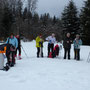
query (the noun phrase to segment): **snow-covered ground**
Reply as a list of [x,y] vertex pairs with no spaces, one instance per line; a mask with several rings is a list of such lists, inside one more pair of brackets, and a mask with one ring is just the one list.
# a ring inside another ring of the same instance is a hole
[[26,52],[28,56],[27,58],[22,49],[22,60],[17,60],[16,63],[15,67],[9,68],[11,69],[7,72],[3,71],[0,71],[0,90],[90,90],[90,63],[87,62],[87,58],[90,50],[90,47],[88,46],[82,46],[81,49],[81,61],[77,61],[72,58],[74,58],[74,54],[73,47],[72,45],[71,54],[71,60],[64,60],[63,57],[63,53],[64,55],[63,48],[60,52],[60,53],[59,57],[53,59],[49,58],[47,58],[47,42],[44,43],[44,58],[36,58],[36,50],[37,50],[35,46],[35,41],[31,41],[33,42],[25,42],[27,43],[22,42],[22,45]]

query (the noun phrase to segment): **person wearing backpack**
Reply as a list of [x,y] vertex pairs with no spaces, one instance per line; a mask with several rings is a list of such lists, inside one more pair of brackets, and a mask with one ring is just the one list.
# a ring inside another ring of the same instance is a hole
[[79,60],[80,60],[80,47],[82,44],[82,40],[81,40],[79,35],[77,33],[76,37],[73,42],[74,46],[74,59]]
[[[6,42],[7,46],[6,52],[7,62],[11,67],[13,67],[15,63],[15,53],[18,46],[18,42],[13,33],[11,33],[9,38],[8,38]],[[12,59],[12,60],[11,61],[11,59]]]

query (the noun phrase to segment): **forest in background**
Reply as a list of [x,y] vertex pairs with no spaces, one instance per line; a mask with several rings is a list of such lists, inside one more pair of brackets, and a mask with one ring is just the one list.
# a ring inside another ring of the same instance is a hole
[[[16,35],[18,34],[22,37],[20,38],[25,38],[29,40],[33,40],[34,39],[40,34],[44,35],[43,36],[43,38],[45,38],[50,35],[52,34],[50,33],[55,33],[57,40],[60,41],[64,38],[66,33],[68,32],[72,33],[71,34],[72,39],[74,39],[76,34],[80,34],[81,37],[83,41],[83,44],[89,45],[90,39],[90,0],[85,1],[84,3],[84,7],[81,8],[80,13],[77,8],[77,7],[73,1],[74,0],[70,0],[67,5],[62,12],[61,17],[55,17],[57,16],[51,17],[49,13],[45,13],[45,14],[39,16],[39,15],[36,11],[38,1],[36,0],[27,0],[27,4],[26,6],[24,5],[25,1],[26,0],[0,0],[0,38],[1,40],[5,40],[10,34],[10,33],[14,33]],[[58,13],[60,13],[59,11]]]

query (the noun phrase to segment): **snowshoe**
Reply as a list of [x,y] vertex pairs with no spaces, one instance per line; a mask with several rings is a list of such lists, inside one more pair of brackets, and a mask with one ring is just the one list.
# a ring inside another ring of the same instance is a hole
[[8,71],[10,68],[10,67],[7,63],[6,65],[3,69],[4,71]]

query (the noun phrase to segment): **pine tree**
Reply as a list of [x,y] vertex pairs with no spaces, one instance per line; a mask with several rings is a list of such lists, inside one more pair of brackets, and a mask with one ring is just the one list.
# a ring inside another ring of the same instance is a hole
[[5,7],[4,10],[3,18],[2,22],[2,26],[3,28],[2,29],[3,33],[1,34],[5,37],[8,37],[10,33],[14,31],[11,31],[11,27],[13,23],[13,16],[9,8],[7,7]]
[[57,22],[57,19],[55,15],[53,18],[53,24],[54,26]]
[[2,7],[2,2],[0,0],[0,40],[3,36],[3,32],[2,28],[4,28],[2,26],[3,14],[4,13]]
[[39,19],[39,15],[36,13],[34,13],[32,20],[34,24],[38,24]]
[[49,13],[45,13],[41,18],[42,22],[45,27],[49,24],[50,17]]
[[25,7],[23,13],[23,20],[27,19],[28,18],[27,15],[28,14],[27,11],[27,7]]
[[90,0],[86,0],[88,1],[85,1],[85,6],[82,8],[80,18],[81,16],[80,20],[81,18],[81,23],[82,35],[84,44],[90,45]]
[[78,15],[78,12],[76,7],[73,1],[74,0],[71,0],[68,5],[68,6],[65,7],[63,12],[62,15],[61,19],[62,21],[63,32],[64,34],[68,32],[71,33],[73,40],[75,36],[78,32],[79,34],[80,26]]

